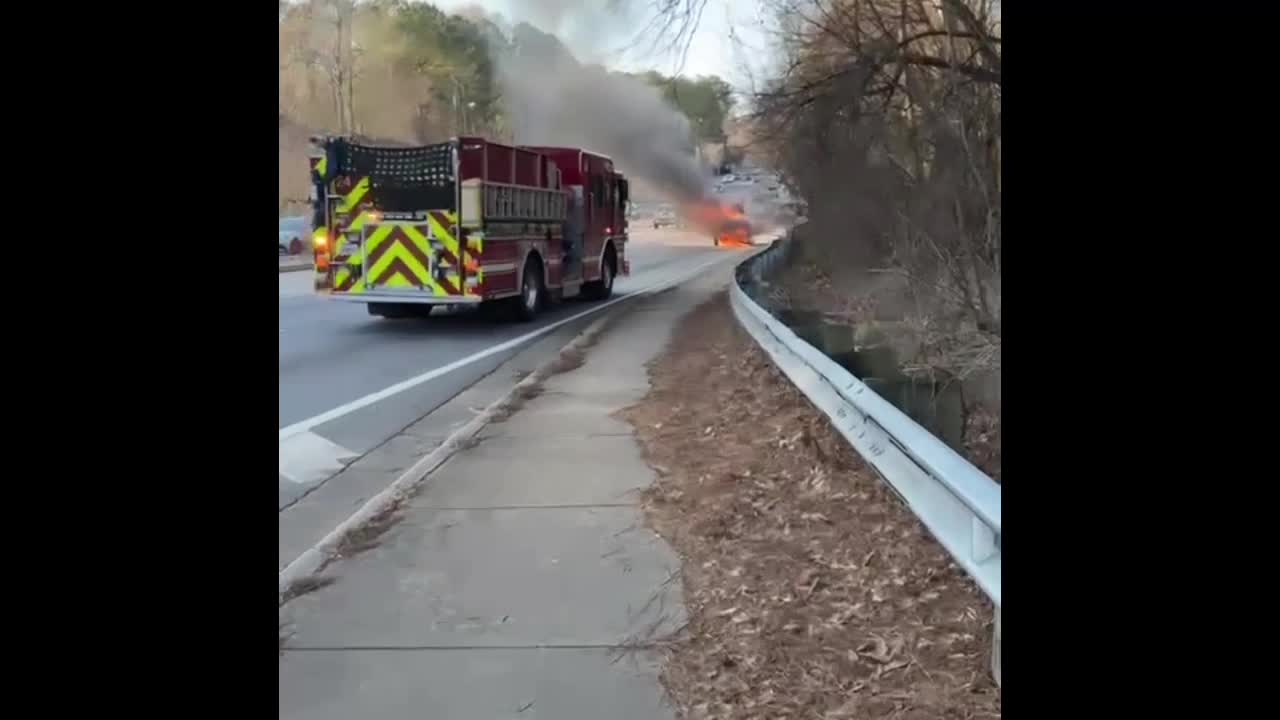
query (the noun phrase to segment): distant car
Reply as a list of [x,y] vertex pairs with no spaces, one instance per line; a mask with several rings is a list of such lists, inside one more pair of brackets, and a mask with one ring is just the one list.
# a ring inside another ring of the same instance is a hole
[[301,255],[305,248],[305,239],[307,235],[307,227],[306,218],[301,216],[280,218],[279,225],[279,255]]
[[671,208],[662,208],[658,210],[653,219],[653,228],[657,229],[661,227],[673,227],[677,225],[677,221],[675,213]]

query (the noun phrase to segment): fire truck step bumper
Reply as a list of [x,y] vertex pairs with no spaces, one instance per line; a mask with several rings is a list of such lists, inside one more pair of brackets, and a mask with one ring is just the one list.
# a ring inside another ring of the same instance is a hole
[[325,294],[329,299],[339,301],[361,303],[392,303],[438,305],[464,305],[479,304],[484,299],[476,295],[460,296],[428,296],[370,291],[357,294],[337,293]]

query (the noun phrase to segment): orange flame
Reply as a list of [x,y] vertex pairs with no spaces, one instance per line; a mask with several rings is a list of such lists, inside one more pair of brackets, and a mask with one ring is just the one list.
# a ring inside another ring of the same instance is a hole
[[751,246],[751,226],[741,205],[728,204],[709,199],[704,199],[687,205],[683,213],[696,228],[715,237],[718,245],[732,247]]

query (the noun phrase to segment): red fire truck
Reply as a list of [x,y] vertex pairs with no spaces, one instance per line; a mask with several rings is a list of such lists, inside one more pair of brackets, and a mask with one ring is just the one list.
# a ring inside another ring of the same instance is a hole
[[348,137],[314,137],[311,167],[316,291],[331,298],[367,304],[370,314],[389,318],[425,315],[439,305],[505,305],[524,321],[534,318],[547,302],[579,296],[599,300],[610,297],[616,276],[630,274],[626,256],[628,183],[607,157],[576,148],[510,146],[477,137],[462,137],[423,147],[392,147],[361,144]]

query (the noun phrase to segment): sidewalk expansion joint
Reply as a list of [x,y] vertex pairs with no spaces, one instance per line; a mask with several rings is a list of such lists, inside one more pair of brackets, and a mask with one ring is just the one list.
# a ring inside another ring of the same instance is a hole
[[611,643],[488,645],[370,645],[348,646],[307,646],[303,647],[285,646],[282,651],[289,652],[370,652],[393,651],[411,652],[434,651],[466,651],[489,650],[503,651],[526,650],[636,650],[655,649],[666,645],[660,642],[646,643]]
[[415,509],[438,511],[485,511],[508,510],[571,509],[614,508],[637,508],[639,503],[589,503],[587,504],[554,504],[520,505],[468,506],[452,506],[418,505],[412,506]]
[[[521,435],[509,434],[498,434],[486,435],[481,438],[486,441],[493,440],[515,440],[543,442],[549,440],[588,440],[597,438],[634,437],[634,432],[605,432],[603,433],[575,434]],[[491,428],[501,429],[501,422],[492,423]]]

